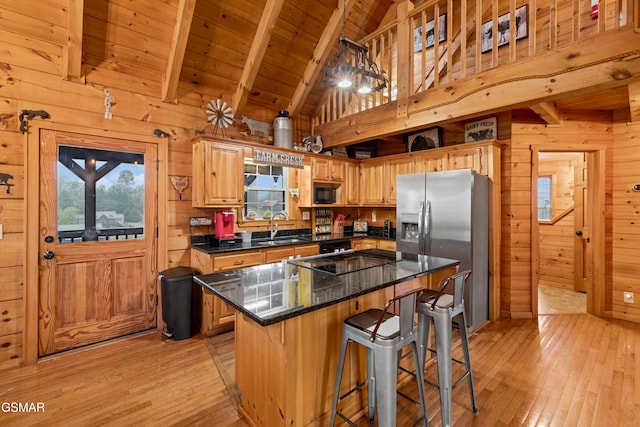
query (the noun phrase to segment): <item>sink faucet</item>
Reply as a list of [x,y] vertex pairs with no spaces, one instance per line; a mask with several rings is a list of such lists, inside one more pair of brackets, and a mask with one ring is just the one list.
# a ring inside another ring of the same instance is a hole
[[281,211],[273,214],[272,215],[270,219],[270,239],[273,240],[276,235],[278,231],[278,225],[276,224],[274,230],[274,225],[273,221],[276,216],[282,216],[285,220],[289,220],[289,218],[285,211]]

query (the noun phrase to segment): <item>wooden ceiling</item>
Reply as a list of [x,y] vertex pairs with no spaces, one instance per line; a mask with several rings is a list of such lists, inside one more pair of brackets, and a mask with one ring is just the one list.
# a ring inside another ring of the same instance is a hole
[[[162,98],[166,102],[178,103],[204,109],[211,100],[220,98],[233,106],[236,119],[244,115],[257,120],[270,121],[283,109],[294,115],[312,116],[323,98],[325,91],[322,74],[326,60],[338,47],[338,37],[343,31],[343,17],[346,3],[347,18],[344,32],[347,37],[356,40],[395,19],[396,0],[109,0],[92,1],[71,0],[52,0],[62,9],[69,7],[69,42],[59,40],[69,49],[67,74],[70,79],[86,76],[87,83],[104,83],[106,79],[133,92]],[[628,95],[623,88],[569,99],[556,100],[554,105],[540,105],[537,110],[562,109],[615,109],[628,107]],[[58,21],[55,16],[46,16],[43,12],[42,21]],[[98,70],[100,77],[91,77],[92,72]],[[66,32],[52,37],[66,37]]]
[[344,32],[347,37],[357,39],[375,30],[382,22],[394,0],[135,0],[109,0],[85,2],[70,1],[70,16],[74,15],[73,8],[80,9],[84,22],[81,31],[83,74],[98,68],[125,73],[130,77],[132,86],[143,92],[154,92],[166,101],[205,107],[211,100],[220,98],[232,105],[237,119],[243,114],[255,119],[271,121],[280,110],[293,110],[292,114],[312,115],[324,92],[322,70],[328,56],[337,49],[339,36],[343,30],[344,2],[348,13]]

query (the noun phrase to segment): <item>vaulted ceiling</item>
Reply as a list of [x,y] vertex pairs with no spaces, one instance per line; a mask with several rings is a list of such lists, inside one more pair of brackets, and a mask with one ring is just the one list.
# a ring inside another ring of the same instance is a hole
[[[338,46],[338,37],[343,31],[348,38],[357,40],[396,19],[396,0],[95,0],[52,0],[61,11],[68,7],[68,13],[57,15],[44,11],[40,13],[42,21],[55,29],[60,18],[68,19],[68,31],[52,31],[52,36],[66,47],[66,74],[69,79],[86,78],[88,83],[107,85],[162,99],[166,102],[202,108],[203,113],[210,100],[221,99],[232,105],[237,120],[243,115],[259,120],[270,121],[282,110],[288,110],[293,115],[313,116],[326,91],[321,79],[325,63]],[[628,106],[628,95],[623,87],[604,93],[588,93],[576,98],[554,100],[558,109],[616,109]],[[414,0],[416,6],[426,0]]]
[[[232,105],[237,118],[242,114],[260,120],[272,120],[280,110],[289,110],[293,114],[312,115],[324,92],[322,77],[323,66],[330,54],[337,49],[339,36],[342,32],[345,3],[347,14],[344,34],[354,40],[379,28],[394,0],[135,0],[112,0],[90,1],[71,0],[70,5],[70,47],[73,51],[74,28],[72,20],[75,14],[83,25],[77,26],[75,37],[81,40],[82,51],[76,48],[76,55],[81,55],[84,69],[77,69],[76,74],[96,69],[109,70],[127,74],[131,80],[130,84],[142,92],[155,93],[167,102],[206,106],[209,101],[220,98]],[[74,70],[70,65],[69,77],[73,78]]]

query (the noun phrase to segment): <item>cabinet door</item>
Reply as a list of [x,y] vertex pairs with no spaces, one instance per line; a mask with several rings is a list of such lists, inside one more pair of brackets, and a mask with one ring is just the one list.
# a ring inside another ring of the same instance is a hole
[[385,162],[384,187],[384,200],[385,204],[396,205],[397,198],[396,179],[397,175],[414,173],[413,157],[403,158],[388,160]]
[[298,256],[303,257],[311,256],[320,254],[319,253],[319,245],[317,244],[311,244],[313,245],[297,246],[295,248],[295,256],[298,257]]
[[438,150],[434,150],[430,153],[422,153],[414,155],[414,173],[421,173],[441,171],[444,170],[443,163],[446,155]]
[[194,145],[193,168],[193,204],[198,207],[219,206],[241,206],[244,196],[243,151],[242,147],[208,141],[201,141]]
[[294,247],[290,246],[288,247],[268,249],[265,256],[265,263],[270,263],[279,262],[295,255]]
[[483,170],[482,159],[486,157],[486,152],[487,148],[484,146],[479,147],[471,147],[467,149],[459,149],[448,153],[447,160],[447,166],[449,170],[471,169],[480,174],[487,174],[487,170]]
[[331,180],[341,182],[344,180],[344,172],[345,162],[339,160],[333,159],[329,159],[329,167]]
[[396,242],[394,241],[382,240],[378,240],[377,248],[379,249],[392,251],[396,251]]
[[350,162],[345,162],[345,178],[343,182],[343,190],[344,203],[348,205],[358,205],[360,202],[359,198],[360,172],[359,164]]
[[384,203],[383,187],[384,173],[384,163],[379,161],[363,161],[360,165],[360,199],[362,205],[376,205],[378,206]]
[[232,254],[219,255],[215,257],[214,266],[214,271],[216,272],[236,269],[258,265],[262,264],[262,255],[260,251],[244,251]]
[[342,182],[344,174],[343,170],[344,162],[338,160],[313,157],[312,161],[313,179],[323,181],[331,181]]
[[[222,331],[224,327],[231,328],[235,319],[235,310],[209,292],[204,292],[203,297],[202,328],[203,333],[208,335],[218,333],[215,331]],[[262,254],[258,251],[245,251],[233,254],[219,255],[214,257],[214,272],[230,270],[262,264]]]
[[356,239],[352,240],[352,245],[353,249],[358,250],[369,249],[373,249],[377,248],[377,243],[376,239],[364,238],[360,239]]

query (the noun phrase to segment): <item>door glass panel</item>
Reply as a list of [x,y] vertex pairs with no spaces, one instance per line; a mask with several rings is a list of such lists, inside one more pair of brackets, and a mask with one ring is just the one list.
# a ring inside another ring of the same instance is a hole
[[57,214],[58,242],[63,243],[90,241],[102,241],[144,238],[144,180],[145,174],[143,154],[64,146],[59,146],[57,173],[57,183],[58,199]]

